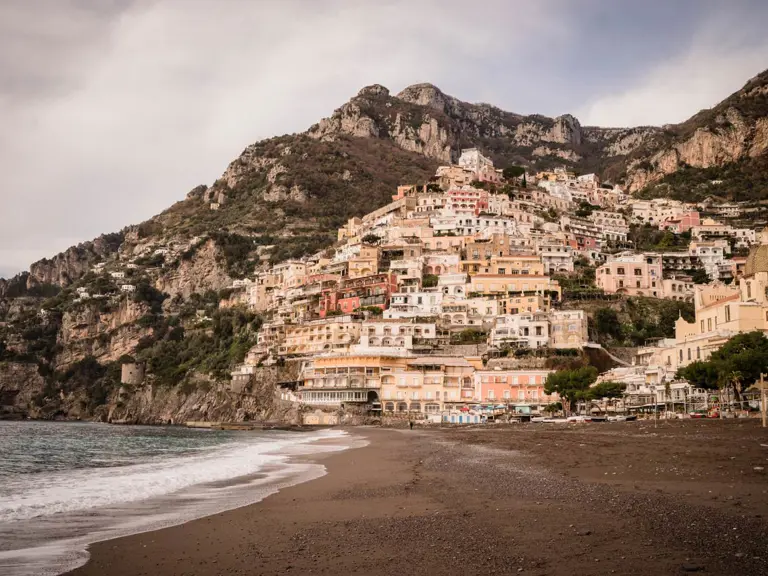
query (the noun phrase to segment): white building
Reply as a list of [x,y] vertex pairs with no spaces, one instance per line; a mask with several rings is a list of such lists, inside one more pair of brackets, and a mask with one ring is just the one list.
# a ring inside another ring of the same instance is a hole
[[495,348],[507,347],[518,348],[537,348],[547,346],[549,342],[549,321],[547,315],[543,313],[526,313],[522,314],[506,315],[497,316],[494,325],[489,334],[488,343],[490,347]]
[[403,292],[392,294],[389,308],[383,312],[384,319],[396,319],[435,316],[439,314],[440,310],[440,306],[443,300],[443,293],[436,290],[404,293]]
[[538,249],[543,264],[546,272],[550,274],[571,272],[574,270],[573,247],[560,244],[541,244]]

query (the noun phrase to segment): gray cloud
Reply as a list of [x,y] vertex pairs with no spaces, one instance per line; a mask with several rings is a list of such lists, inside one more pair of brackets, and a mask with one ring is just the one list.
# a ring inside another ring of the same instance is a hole
[[[591,122],[628,124],[679,120],[726,95],[759,70],[768,53],[756,26],[768,16],[765,6],[751,2],[730,2],[726,19],[715,2],[655,2],[542,0],[538,2],[487,0],[469,4],[455,0],[386,0],[375,4],[344,0],[111,0],[6,0],[0,7],[0,165],[4,179],[0,194],[0,272],[14,271],[76,243],[145,219],[172,204],[198,183],[211,183],[247,144],[269,136],[303,130],[349,98],[364,84],[381,83],[396,91],[414,82],[430,81],[463,100],[488,101],[511,111],[554,115],[574,111]],[[738,42],[724,48],[717,33],[738,28]],[[684,81],[690,79],[694,69],[698,97],[689,99]]]

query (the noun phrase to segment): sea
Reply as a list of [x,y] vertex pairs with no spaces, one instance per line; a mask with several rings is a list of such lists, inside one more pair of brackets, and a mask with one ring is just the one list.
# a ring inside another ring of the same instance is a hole
[[333,429],[308,432],[268,431],[223,431],[174,427],[120,426],[92,423],[0,422],[0,574],[8,576],[56,575],[86,563],[90,543],[178,524],[259,501],[282,488],[323,476],[325,467],[300,456],[347,449],[357,441],[345,432]]

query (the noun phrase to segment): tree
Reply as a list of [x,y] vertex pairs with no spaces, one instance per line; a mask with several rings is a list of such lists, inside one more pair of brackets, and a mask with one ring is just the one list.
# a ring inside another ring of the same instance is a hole
[[595,314],[595,327],[597,332],[598,340],[609,339],[618,340],[622,340],[622,327],[616,311],[611,308],[599,308]]
[[438,283],[438,276],[433,274],[425,274],[422,279],[422,288],[436,287]]
[[627,384],[613,381],[605,381],[594,386],[589,389],[588,394],[590,399],[615,398],[619,398],[623,396],[626,389],[626,385]]
[[517,179],[525,174],[525,168],[520,166],[512,165],[503,169],[502,173],[504,178],[507,180]]
[[586,366],[571,370],[563,370],[552,373],[548,376],[545,385],[544,390],[546,394],[550,394],[557,393],[560,397],[566,413],[570,410],[573,403],[578,400],[587,398],[590,385],[595,382],[598,374],[597,369],[592,366]]
[[523,177],[522,184],[521,184],[523,188],[527,188],[527,183],[526,174],[523,174]]
[[706,271],[701,268],[697,268],[690,272],[692,280],[695,284],[707,284],[711,281],[710,277]]
[[374,245],[378,244],[381,240],[382,239],[378,236],[374,234],[367,234],[361,239],[364,244],[370,244]]
[[695,361],[686,366],[678,369],[675,378],[685,380],[695,387],[710,390],[714,390],[718,388],[718,375],[716,367],[712,362]]
[[759,380],[761,371],[765,371],[768,361],[768,338],[760,331],[737,334],[711,355],[708,361],[696,361],[678,370],[677,377],[684,379],[697,387],[708,389],[733,389],[736,396],[739,398],[743,383],[749,385]]

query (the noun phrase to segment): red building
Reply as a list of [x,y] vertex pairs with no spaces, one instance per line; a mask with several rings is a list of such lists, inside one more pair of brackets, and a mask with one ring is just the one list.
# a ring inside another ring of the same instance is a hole
[[330,312],[338,312],[344,314],[349,314],[362,307],[374,306],[384,310],[388,307],[391,294],[397,292],[397,276],[392,273],[382,273],[373,275],[342,280],[338,287],[323,291],[320,302],[320,316],[324,319]]

